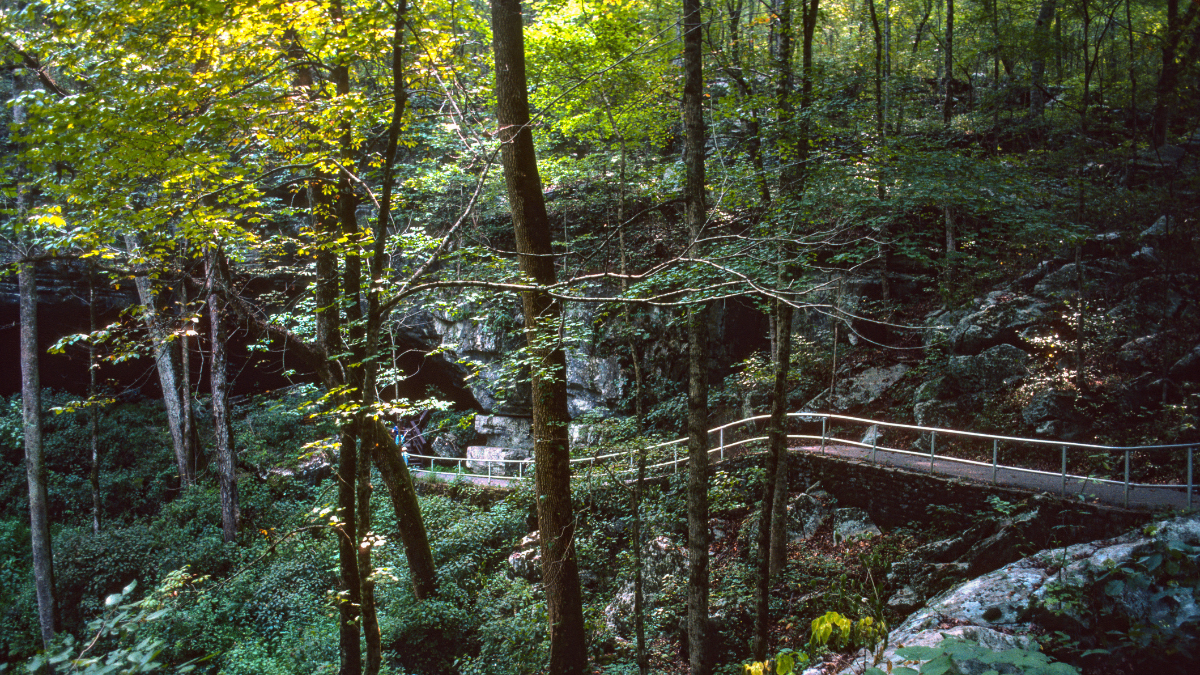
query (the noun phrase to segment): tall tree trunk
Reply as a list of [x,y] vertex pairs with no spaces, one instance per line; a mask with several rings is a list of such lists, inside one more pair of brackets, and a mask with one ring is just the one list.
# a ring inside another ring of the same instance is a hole
[[749,107],[750,115],[745,121],[746,127],[747,154],[754,172],[754,179],[762,206],[769,206],[772,201],[762,158],[761,125],[759,106],[757,102],[755,88],[745,77],[743,62],[743,49],[740,23],[743,7],[742,0],[737,0],[726,5],[730,38],[729,54],[730,61],[726,71],[736,84],[741,97]]
[[[102,510],[99,481],[99,458],[98,427],[100,409],[98,398],[98,368],[97,347],[93,341],[89,341],[88,350],[89,378],[89,439],[90,459],[89,482],[92,501],[92,518],[93,534],[100,534]],[[94,336],[98,330],[97,301],[95,286],[96,281],[95,277],[96,267],[94,263],[88,262],[88,286],[89,328],[90,334]]]
[[223,302],[215,289],[219,286],[218,279],[224,277],[222,254],[217,244],[210,244],[205,251],[205,263],[206,279],[209,291],[207,301],[210,314],[211,346],[210,379],[221,510],[223,539],[227,542],[236,542],[239,517],[239,504],[235,468],[235,452],[232,435],[232,423],[228,408],[227,349],[227,337],[224,326],[222,306]]
[[646,449],[644,444],[639,444],[637,467],[637,474],[632,507],[633,524],[631,538],[634,551],[635,574],[634,579],[634,603],[636,647],[636,659],[640,675],[649,675],[649,661],[645,635],[644,604],[644,568],[641,504],[644,491],[646,472]]
[[783,501],[778,492],[780,458],[787,452],[786,416],[787,386],[790,363],[790,340],[791,306],[780,300],[774,300],[776,331],[775,376],[769,434],[770,444],[764,467],[761,514],[757,543],[757,587],[755,631],[752,657],[757,661],[765,661],[767,654],[770,622],[769,609],[772,551],[776,544],[784,544],[786,528],[775,528],[776,518],[783,519],[777,512],[777,504],[786,504],[786,469],[784,473]]
[[769,574],[773,578],[783,570],[786,564],[788,536],[786,507],[789,494],[789,468],[790,456],[788,452],[786,428],[787,420],[787,383],[790,376],[791,326],[794,310],[790,304],[780,301],[777,304],[777,351],[775,356],[776,368],[774,397],[772,403],[771,452],[776,452],[776,444],[778,455],[773,502],[772,529],[770,543],[770,563]]
[[[880,175],[877,181],[877,196],[881,203],[887,199],[886,182],[883,177],[887,140],[886,106],[884,90],[885,56],[885,36],[878,19],[874,0],[867,1],[874,34],[875,54],[875,75],[874,79],[876,103],[875,107],[877,144],[876,152],[880,157],[877,170]],[[887,241],[888,229],[886,221],[880,219],[877,252],[880,262],[881,298],[886,301],[890,298],[890,293],[888,269],[889,249]]]
[[[360,540],[364,533],[359,520],[357,479],[359,475],[358,440],[360,422],[365,418],[361,408],[363,387],[362,368],[361,258],[357,249],[359,235],[356,217],[356,202],[346,170],[339,170],[336,177],[336,197],[328,226],[340,234],[335,251],[343,252],[341,291],[329,313],[336,314],[340,305],[345,313],[345,321],[340,325],[337,341],[343,352],[350,350],[351,362],[344,369],[348,391],[343,397],[344,403],[356,407],[353,417],[341,426],[338,478],[338,502],[342,520],[343,533],[339,540],[339,564],[345,596],[341,605],[340,630],[341,675],[358,675],[363,671],[359,628],[363,603],[359,561]],[[340,55],[330,71],[336,95],[340,101],[346,101],[350,93],[349,64],[346,55]],[[340,112],[338,148],[342,166],[351,166],[354,160],[348,110]],[[329,5],[330,19],[344,35],[344,12],[341,0],[332,0]],[[338,287],[335,264],[329,283],[336,295]]]
[[[708,549],[709,545],[708,502],[707,498],[708,448],[708,306],[702,303],[690,308],[688,320],[689,365],[688,442],[688,462],[689,472],[687,494],[688,528],[688,572],[687,595],[689,663],[692,675],[706,675],[712,671],[711,651],[708,647],[709,575]],[[701,9],[699,0],[683,0],[684,69],[683,116],[685,131],[686,214],[692,248],[697,246],[706,224],[704,151],[705,145],[705,127],[703,117],[703,81]]]
[[945,55],[945,96],[943,104],[943,124],[949,127],[953,114],[953,52],[954,36],[953,32],[954,24],[954,0],[946,0]]
[[58,615],[47,497],[47,476],[42,444],[42,430],[37,322],[37,293],[36,264],[27,260],[18,263],[20,310],[20,355],[22,378],[22,402],[26,476],[28,485],[30,520],[35,588],[38,605],[38,620],[44,647],[48,649],[58,627]]
[[[1190,26],[1196,20],[1200,3],[1192,1],[1183,17],[1179,13],[1179,0],[1167,0],[1167,29],[1162,44],[1162,66],[1155,90],[1156,96],[1151,133],[1151,147],[1156,148],[1165,144],[1173,111],[1175,94],[1183,67],[1178,56],[1178,48]],[[1197,26],[1197,34],[1193,37],[1192,56],[1200,42],[1200,26]]]
[[1034,55],[1031,65],[1032,80],[1030,92],[1030,107],[1029,114],[1034,117],[1043,116],[1045,104],[1045,85],[1044,81],[1046,53],[1049,48],[1049,31],[1056,9],[1056,0],[1043,0],[1034,25],[1033,34]]
[[[38,610],[38,623],[44,648],[48,649],[59,627],[59,618],[56,592],[47,490],[47,475],[42,438],[42,422],[37,313],[38,296],[34,245],[26,235],[19,240],[21,258],[18,263],[19,317],[19,339],[24,447],[24,459],[28,491],[33,569]],[[27,109],[19,94],[28,90],[26,72],[14,70],[12,85],[15,103],[12,110],[12,126],[20,130],[26,123]],[[31,208],[32,194],[25,180],[24,165],[18,165],[16,173],[16,221],[23,224]]]
[[[582,675],[588,671],[581,596],[574,540],[575,522],[571,500],[565,351],[557,336],[563,308],[545,290],[534,290],[521,293],[527,341],[534,363],[532,375],[533,427],[538,518],[541,543],[543,581],[547,600],[550,641],[549,672],[566,675]],[[550,228],[535,155],[528,107],[521,7],[518,0],[492,0],[491,13],[496,70],[496,96],[502,162],[522,273],[543,289],[556,281]]]

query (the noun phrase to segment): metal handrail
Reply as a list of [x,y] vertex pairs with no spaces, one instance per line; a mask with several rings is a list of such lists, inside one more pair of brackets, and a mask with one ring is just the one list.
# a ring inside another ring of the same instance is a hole
[[[1069,479],[1124,486],[1124,505],[1128,507],[1129,491],[1136,487],[1187,488],[1187,508],[1192,508],[1192,493],[1194,488],[1193,455],[1198,443],[1186,443],[1137,446],[1113,446],[1017,437],[897,423],[826,413],[805,411],[786,414],[790,418],[806,418],[813,422],[820,420],[822,424],[822,436],[788,434],[788,440],[820,440],[822,453],[830,442],[871,449],[871,461],[875,464],[877,451],[929,458],[929,472],[933,472],[936,460],[987,467],[986,462],[936,455],[937,434],[993,440],[992,482],[996,484],[999,469],[1036,474],[1061,477],[1063,495]],[[1134,451],[1157,450],[1176,450],[1187,448],[1187,462],[1187,485],[1156,485],[1132,483],[1130,479],[1130,453]],[[930,453],[879,446],[831,436],[828,429],[830,420],[930,433]],[[1067,473],[1067,453],[1069,449],[1083,449],[1124,453],[1124,481],[1104,479]],[[998,463],[1000,442],[1059,447],[1061,454],[1061,471],[1055,472]],[[462,472],[466,458],[453,458],[458,467],[452,475],[510,482],[531,476],[532,459],[511,460],[501,459],[476,459],[468,461],[487,463],[488,474]],[[718,434],[717,446],[708,450],[709,455],[718,454],[723,461],[726,450],[770,438],[764,435],[725,443],[725,431],[738,426],[769,419],[771,415],[757,415],[730,422],[708,430],[709,434]],[[589,464],[594,468],[599,461],[628,457],[631,468],[612,471],[617,475],[633,473],[634,458],[639,449],[631,450],[571,459],[569,463],[577,465]],[[647,471],[672,467],[676,473],[688,460],[687,456],[680,457],[677,450],[673,459],[647,466]],[[446,475],[433,469],[433,461],[445,462],[448,458],[410,454],[410,458],[429,460],[431,470],[416,469],[423,473]],[[494,464],[517,464],[517,475],[496,474],[491,470]],[[646,446],[645,451],[677,446],[686,442],[687,437]]]

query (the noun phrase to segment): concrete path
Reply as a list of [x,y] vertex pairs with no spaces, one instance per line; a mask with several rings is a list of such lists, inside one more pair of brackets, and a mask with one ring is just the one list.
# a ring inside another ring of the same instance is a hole
[[[1020,469],[998,467],[995,478],[997,484],[1072,498],[1082,495],[1086,501],[1094,501],[1118,507],[1124,506],[1126,497],[1124,483],[1087,478],[1083,479],[1068,476],[1064,485],[1062,474]],[[1135,486],[1131,484],[1128,491],[1128,507],[1135,509],[1188,508],[1187,488]],[[988,483],[993,483],[993,471],[990,464],[967,463],[944,457],[936,457],[931,470],[934,474]],[[875,454],[875,461],[882,465],[898,467],[925,473],[931,469],[929,456],[898,452],[879,448]],[[867,463],[871,461],[872,449],[840,445],[826,445],[823,450],[825,455]],[[792,452],[822,454],[822,446],[807,446],[798,448],[790,448]],[[1200,508],[1200,490],[1193,489],[1192,505]]]

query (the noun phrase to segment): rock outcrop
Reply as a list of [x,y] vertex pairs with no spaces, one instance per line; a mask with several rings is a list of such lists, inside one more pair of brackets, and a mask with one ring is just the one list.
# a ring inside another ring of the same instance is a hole
[[[901,646],[935,646],[948,637],[964,639],[995,651],[1031,647],[1034,635],[1057,630],[1078,641],[1082,649],[1123,650],[1147,667],[1153,661],[1176,662],[1176,672],[1186,672],[1177,659],[1200,644],[1200,567],[1200,515],[1165,521],[1112,539],[1044,550],[944,591],[890,632],[887,648],[877,655],[860,654],[858,662],[875,661],[880,669],[889,672],[906,661],[895,652]],[[928,545],[934,557],[949,555],[955,544],[949,540]],[[957,663],[960,673],[984,672],[974,664]],[[1139,640],[1128,639],[1132,632],[1149,637],[1139,649]],[[845,669],[843,675],[858,671]]]

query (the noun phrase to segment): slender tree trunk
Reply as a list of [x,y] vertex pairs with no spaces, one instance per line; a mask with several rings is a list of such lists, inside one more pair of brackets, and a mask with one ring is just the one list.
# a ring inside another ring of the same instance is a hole
[[646,468],[646,450],[644,444],[640,444],[638,452],[637,467],[637,479],[634,492],[632,509],[633,521],[631,536],[634,553],[635,574],[634,583],[634,603],[636,646],[637,652],[636,658],[640,675],[648,675],[649,669],[648,653],[646,647],[644,609],[644,564],[642,526],[642,520],[640,508],[644,491]]
[[[182,434],[185,442],[185,455],[190,459],[190,474],[194,477],[200,472],[201,453],[198,430],[196,425],[193,405],[190,364],[191,358],[190,335],[196,333],[190,325],[183,325],[179,331],[180,381],[180,405]],[[184,319],[188,299],[186,285],[180,283],[181,308],[180,315]]]
[[[144,307],[143,320],[147,327],[151,339],[176,459],[182,488],[190,486],[194,483],[192,448],[184,429],[184,403],[180,388],[180,355],[174,342],[170,339],[171,333],[162,313],[158,310],[158,294],[154,288],[152,280],[140,273],[135,279],[140,301]],[[130,251],[134,251],[139,247],[136,236],[130,235],[125,238]]]
[[788,536],[787,532],[787,502],[789,494],[789,468],[790,456],[788,452],[786,428],[787,420],[787,384],[790,377],[791,324],[794,311],[792,306],[784,302],[777,302],[777,350],[775,358],[776,365],[774,397],[772,403],[771,451],[776,452],[774,445],[778,445],[778,456],[773,501],[772,530],[770,544],[770,564],[769,573],[772,578],[784,570],[786,563]]
[[[549,673],[568,675],[582,675],[588,671],[586,641],[574,538],[575,528],[570,483],[565,351],[557,336],[562,318],[562,306],[543,290],[522,292],[526,337],[534,363],[532,377],[533,425],[538,516],[541,544],[543,579],[547,602],[550,637]],[[491,13],[496,70],[497,118],[500,126],[501,156],[516,238],[520,271],[542,288],[554,284],[556,278],[550,227],[535,156],[528,108],[521,6],[517,0],[493,0]]]
[[772,201],[762,158],[761,126],[759,106],[756,100],[754,86],[745,78],[743,63],[743,46],[741,42],[740,22],[743,7],[741,0],[726,5],[730,38],[730,65],[725,69],[737,85],[739,94],[749,107],[749,117],[745,120],[746,128],[747,154],[754,172],[754,180],[758,190],[760,202],[764,206],[769,206]]
[[58,616],[47,498],[47,477],[42,444],[42,431],[37,320],[37,294],[36,265],[31,260],[18,263],[20,310],[20,354],[22,378],[22,401],[26,475],[28,487],[35,589],[38,605],[38,620],[44,647],[48,649],[58,627]]
[[1033,61],[1029,68],[1033,75],[1033,82],[1030,88],[1030,117],[1040,118],[1045,110],[1045,88],[1046,52],[1049,48],[1050,24],[1054,18],[1055,7],[1057,0],[1042,0],[1042,7],[1038,12],[1038,18],[1033,24]]
[[753,647],[753,659],[762,662],[767,656],[770,620],[769,607],[772,553],[778,538],[781,545],[786,537],[775,531],[776,504],[786,504],[786,491],[782,502],[777,491],[780,458],[787,452],[786,417],[787,382],[790,362],[790,340],[791,306],[779,300],[774,301],[777,326],[774,385],[769,434],[770,446],[766,458],[764,469],[761,515],[757,543],[757,587],[755,632]]
[[[382,644],[375,597],[375,581],[373,576],[372,551],[375,536],[371,531],[372,512],[371,497],[373,490],[371,482],[371,462],[364,455],[358,463],[357,486],[357,515],[358,541],[357,561],[360,587],[363,637],[366,647],[366,660],[364,672],[368,675],[378,675],[382,665]],[[360,427],[363,448],[375,447],[374,435],[377,429],[364,425]]]
[[[708,459],[708,408],[708,306],[702,303],[690,308],[688,322],[689,363],[688,448],[688,577],[687,592],[689,660],[692,675],[708,675],[713,667],[708,647],[709,565],[708,555],[709,535],[707,487]],[[706,222],[704,186],[705,180],[705,127],[703,117],[703,83],[701,9],[699,0],[683,0],[684,70],[683,115],[685,131],[686,214],[692,247],[697,246]]]
[[[88,350],[89,376],[89,430],[90,462],[89,479],[92,501],[92,518],[93,534],[100,534],[102,511],[99,480],[99,457],[98,428],[99,414],[98,389],[98,367],[97,348],[94,342],[89,341]],[[95,286],[96,281],[95,277],[96,267],[94,263],[88,263],[89,332],[94,336],[98,330],[97,301]]]
[[223,538],[225,542],[236,542],[239,517],[239,506],[235,467],[235,452],[232,435],[232,423],[228,408],[227,351],[227,337],[224,326],[222,306],[223,302],[215,289],[219,286],[218,279],[223,277],[222,251],[214,244],[210,244],[205,251],[205,263],[207,283],[209,290],[207,301],[210,314],[211,349],[210,375],[212,395],[212,406],[220,495]]
[[[42,422],[37,313],[38,300],[36,263],[33,259],[34,247],[28,237],[19,235],[20,258],[18,262],[19,320],[19,354],[21,377],[24,459],[29,499],[30,527],[33,569],[38,611],[38,622],[44,650],[48,648],[60,626],[56,592],[47,490],[47,475],[42,438]],[[27,109],[19,95],[28,89],[26,75],[22,70],[14,70],[12,85],[15,103],[12,110],[12,126],[19,131],[26,123]],[[22,223],[28,216],[32,199],[30,188],[25,182],[24,165],[17,165],[16,176],[15,220]]]
[[949,127],[953,114],[953,107],[954,103],[952,94],[953,82],[954,6],[954,0],[946,0],[945,55],[945,96],[943,104],[943,123]]

